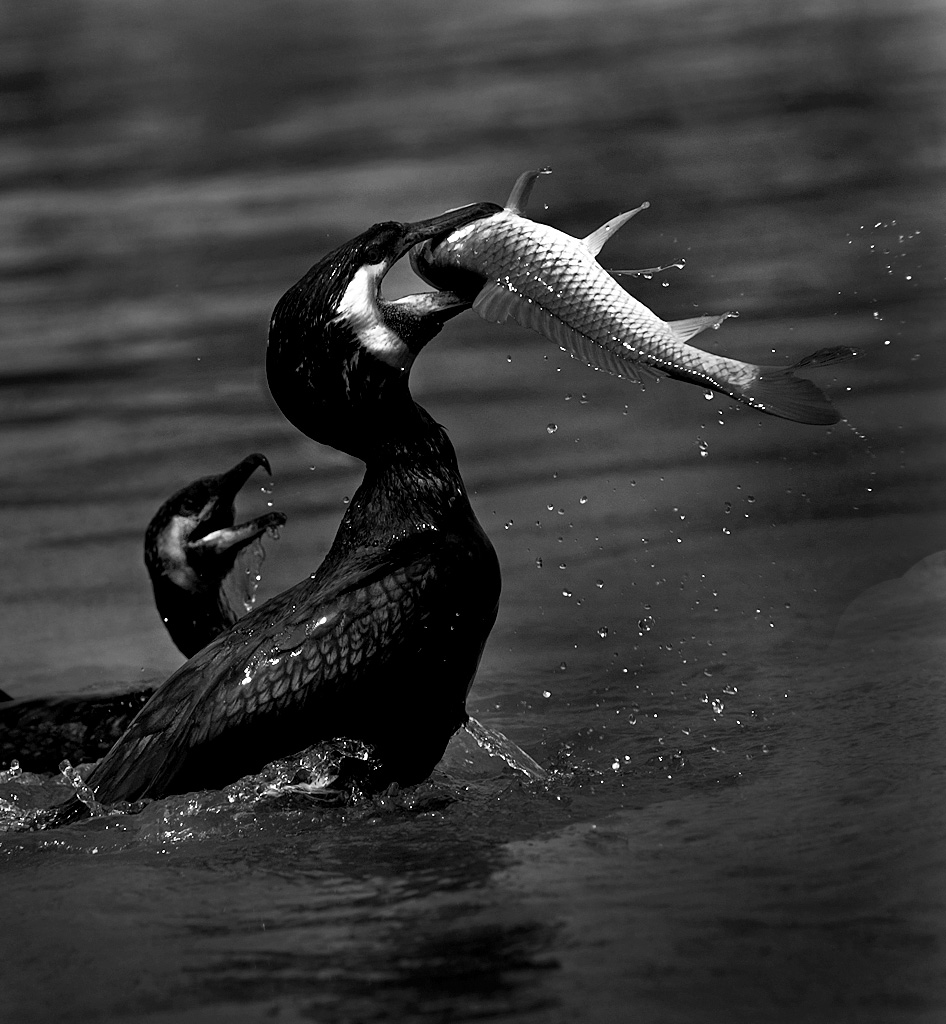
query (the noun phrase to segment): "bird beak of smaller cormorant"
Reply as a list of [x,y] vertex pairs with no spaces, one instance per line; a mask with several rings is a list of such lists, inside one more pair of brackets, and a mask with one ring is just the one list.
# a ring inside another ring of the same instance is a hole
[[231,503],[256,469],[262,466],[271,477],[272,473],[270,465],[266,457],[260,453],[255,453],[248,456],[228,471],[219,477],[218,500],[220,504]]
[[231,469],[217,477],[211,499],[199,514],[197,523],[188,539],[188,546],[192,551],[198,549],[218,553],[243,546],[266,530],[274,530],[285,523],[285,515],[278,512],[269,512],[238,526],[234,526],[234,506],[237,495],[257,468],[263,467],[271,477],[271,467],[266,457],[260,453],[255,453],[245,458]]

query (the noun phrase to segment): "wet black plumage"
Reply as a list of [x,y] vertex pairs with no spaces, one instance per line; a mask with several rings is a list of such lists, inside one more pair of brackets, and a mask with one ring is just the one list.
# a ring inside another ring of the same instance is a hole
[[223,785],[314,742],[343,736],[373,744],[381,767],[378,780],[411,783],[423,779],[438,762],[452,733],[466,720],[465,699],[497,610],[501,578],[495,553],[473,514],[447,434],[411,397],[407,381],[414,356],[465,304],[447,292],[383,302],[379,289],[384,272],[415,243],[495,211],[485,203],[417,224],[378,224],[319,262],[277,305],[271,327],[267,366],[272,393],[285,414],[311,437],[356,455],[366,463],[365,479],[351,501],[328,555],[315,574],[254,610],[193,657],[160,688],[87,781],[98,800],[107,803]]

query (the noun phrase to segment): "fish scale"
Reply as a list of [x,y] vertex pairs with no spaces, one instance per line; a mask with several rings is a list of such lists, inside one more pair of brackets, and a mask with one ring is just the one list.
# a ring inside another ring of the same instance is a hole
[[827,397],[811,381],[793,375],[800,366],[823,366],[854,355],[853,350],[843,347],[822,349],[792,366],[762,366],[705,351],[687,343],[689,338],[735,314],[664,321],[624,289],[595,258],[609,236],[648,204],[615,217],[585,239],[575,238],[553,227],[532,221],[521,214],[535,180],[544,170],[520,175],[506,208],[423,245],[411,254],[415,270],[434,287],[456,291],[482,318],[496,323],[515,322],[544,336],[595,368],[640,381],[643,375],[665,375],[720,392],[767,413],[806,423],[829,424],[840,419]]

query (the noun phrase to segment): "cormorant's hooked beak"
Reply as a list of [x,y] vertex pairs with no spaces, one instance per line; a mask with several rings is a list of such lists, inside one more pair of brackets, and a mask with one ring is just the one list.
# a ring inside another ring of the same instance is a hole
[[217,489],[217,503],[221,506],[232,504],[237,495],[257,468],[264,468],[268,475],[272,476],[272,471],[267,458],[261,453],[253,453],[219,477]]
[[447,235],[465,225],[494,214],[499,208],[494,203],[482,202],[461,207],[446,212],[436,217],[414,222],[403,224],[404,233],[397,257],[398,258],[415,246],[423,242]]
[[285,516],[281,513],[268,513],[240,526],[233,526],[233,508],[236,497],[257,468],[262,468],[272,477],[272,472],[268,459],[261,453],[252,453],[229,470],[217,477],[211,489],[211,497],[201,514],[199,522],[188,540],[192,552],[202,549],[219,555],[230,549],[241,547],[267,529],[273,530],[285,522]]

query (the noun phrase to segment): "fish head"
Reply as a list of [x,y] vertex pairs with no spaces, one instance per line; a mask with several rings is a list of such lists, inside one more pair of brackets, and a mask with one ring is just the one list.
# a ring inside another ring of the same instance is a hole
[[483,274],[466,266],[465,254],[475,250],[483,236],[498,217],[514,216],[496,204],[484,203],[482,207],[488,207],[490,212],[475,221],[470,221],[456,229],[434,235],[414,248],[410,255],[411,268],[425,282],[435,288],[453,293],[471,304],[487,279]]

